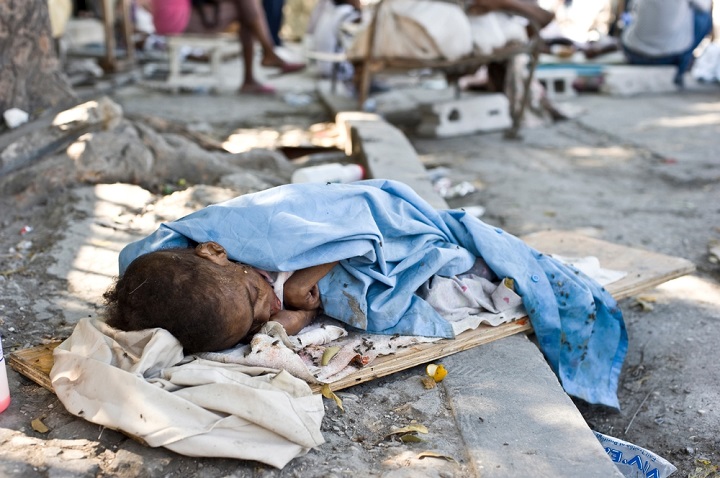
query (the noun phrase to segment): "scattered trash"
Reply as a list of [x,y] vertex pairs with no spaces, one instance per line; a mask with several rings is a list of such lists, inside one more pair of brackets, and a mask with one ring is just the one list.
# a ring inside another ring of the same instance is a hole
[[6,365],[3,352],[1,338],[0,341],[0,414],[10,405],[11,398],[10,397],[10,392],[7,378]]
[[477,191],[477,189],[472,183],[465,181],[455,184],[453,182],[448,176],[450,172],[449,168],[440,167],[429,169],[427,172],[428,177],[432,183],[434,190],[445,199],[450,199],[467,196]]
[[652,304],[657,302],[657,297],[650,295],[641,295],[635,297],[635,301],[633,305],[641,308],[643,312],[648,312],[654,310],[654,306]]
[[618,469],[625,477],[629,478],[639,476],[657,478],[665,478],[669,476],[677,470],[675,466],[663,458],[645,449],[619,439],[607,436],[598,432],[594,431],[596,436],[607,453]]
[[31,226],[27,225],[26,225],[22,227],[19,233],[21,234],[19,235],[24,235],[30,232],[32,232],[33,228]]
[[306,106],[312,102],[312,98],[310,95],[302,93],[286,93],[283,97],[284,103],[294,106]]
[[447,371],[443,365],[428,364],[426,368],[426,372],[428,376],[432,378],[435,382],[439,382],[443,380],[447,374]]
[[703,459],[697,459],[695,462],[697,466],[694,470],[689,473],[688,478],[712,478],[716,473],[720,471],[720,466],[712,464],[709,460]]
[[29,120],[29,114],[26,112],[18,108],[10,108],[3,113],[3,117],[7,126],[12,129],[13,129],[25,123]]
[[36,432],[41,433],[46,433],[50,431],[50,429],[44,424],[40,418],[35,419],[31,421],[31,426]]
[[301,168],[293,172],[291,179],[292,183],[307,183],[311,182],[318,183],[346,183],[361,180],[364,176],[364,170],[361,165],[355,164],[327,163],[329,164],[323,164]]
[[18,251],[26,251],[32,248],[33,243],[31,242],[33,241],[24,240],[15,245],[15,249]]
[[426,376],[421,378],[421,381],[425,389],[432,389],[436,387],[437,386],[437,382],[435,381],[433,377]]

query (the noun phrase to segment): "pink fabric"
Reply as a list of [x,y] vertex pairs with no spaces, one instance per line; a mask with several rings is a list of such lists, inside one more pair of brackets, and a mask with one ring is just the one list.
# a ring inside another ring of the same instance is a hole
[[159,35],[179,34],[185,31],[190,20],[192,9],[190,0],[153,0],[152,5],[152,10],[154,24],[156,31]]

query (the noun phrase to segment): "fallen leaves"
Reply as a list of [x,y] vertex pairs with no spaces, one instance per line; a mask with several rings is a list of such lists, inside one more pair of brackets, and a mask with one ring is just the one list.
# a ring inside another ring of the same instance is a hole
[[324,384],[321,390],[321,394],[326,398],[334,400],[337,406],[344,412],[344,407],[343,409],[342,401],[331,389],[329,384]]
[[424,441],[416,434],[420,433],[427,434],[428,430],[424,425],[418,424],[413,424],[394,430],[385,437],[386,439],[395,436],[399,437],[400,440],[405,443],[414,443]]
[[39,433],[46,433],[50,431],[50,429],[42,422],[41,418],[37,418],[31,421],[31,426],[33,430]]
[[322,366],[326,366],[335,355],[340,351],[340,347],[338,346],[330,346],[326,348],[325,349],[322,356],[321,363]]
[[635,301],[634,305],[641,307],[642,311],[647,312],[651,311],[655,308],[653,304],[657,302],[657,297],[650,295],[640,295],[635,297]]
[[448,455],[443,454],[431,451],[426,451],[418,454],[418,459],[431,458],[437,458],[444,459],[451,462],[457,463],[457,461],[452,457]]

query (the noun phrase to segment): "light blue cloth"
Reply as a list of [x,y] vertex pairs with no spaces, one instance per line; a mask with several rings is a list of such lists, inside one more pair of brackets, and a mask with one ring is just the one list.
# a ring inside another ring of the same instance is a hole
[[619,408],[616,394],[618,377],[627,348],[627,336],[622,316],[614,299],[598,284],[578,271],[534,250],[517,238],[459,210],[435,210],[405,184],[386,180],[369,180],[350,184],[290,184],[207,207],[176,221],[164,224],[149,237],[125,246],[120,255],[120,274],[137,256],[161,249],[192,246],[199,242],[216,241],[226,248],[230,259],[270,271],[291,271],[323,263],[342,261],[319,282],[324,311],[327,315],[373,333],[453,337],[451,325],[413,292],[434,274],[450,276],[468,271],[478,256],[482,257],[499,278],[512,277],[530,317],[541,348],[568,393],[588,401]]

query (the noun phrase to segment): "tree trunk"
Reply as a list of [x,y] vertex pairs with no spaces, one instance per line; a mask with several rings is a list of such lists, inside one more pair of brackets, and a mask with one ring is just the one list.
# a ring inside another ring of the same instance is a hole
[[50,25],[47,0],[1,0],[0,5],[0,113],[10,108],[16,107],[29,113],[32,118],[39,116],[46,109],[68,105],[76,102],[77,98],[59,67]]

